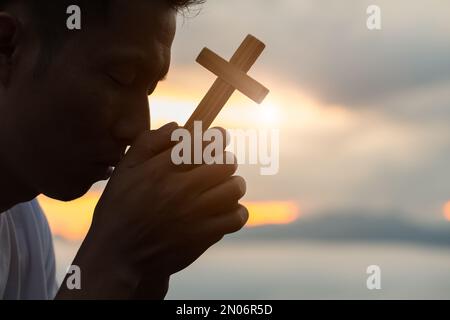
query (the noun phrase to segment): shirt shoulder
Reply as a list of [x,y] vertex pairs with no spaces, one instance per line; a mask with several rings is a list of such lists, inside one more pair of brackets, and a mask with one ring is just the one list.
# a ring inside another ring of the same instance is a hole
[[[9,268],[5,287],[3,297],[7,299],[51,299],[55,296],[57,288],[56,283],[55,268],[55,260],[53,247],[52,236],[47,220],[37,200],[35,199],[31,201],[19,204],[2,214],[6,216],[3,219],[7,230],[9,246]],[[5,277],[4,273],[1,277]]]

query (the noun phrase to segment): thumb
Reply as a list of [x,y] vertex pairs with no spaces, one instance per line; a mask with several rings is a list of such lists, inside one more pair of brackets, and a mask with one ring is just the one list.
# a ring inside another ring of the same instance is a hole
[[135,167],[169,148],[175,143],[171,141],[171,135],[173,131],[179,127],[177,123],[171,122],[156,130],[147,130],[141,133],[129,149],[119,167],[125,167],[130,168]]

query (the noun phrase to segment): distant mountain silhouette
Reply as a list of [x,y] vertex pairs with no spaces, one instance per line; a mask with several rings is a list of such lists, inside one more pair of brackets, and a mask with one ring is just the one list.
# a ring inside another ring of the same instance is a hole
[[304,218],[287,225],[271,225],[244,229],[237,233],[229,236],[231,240],[243,239],[252,240],[286,240],[305,239],[321,241],[360,242],[399,242],[438,246],[450,247],[450,224],[439,226],[423,226],[410,222],[403,217],[406,216],[399,213],[386,213],[376,214],[353,210],[353,211],[325,213],[316,216],[318,218]]

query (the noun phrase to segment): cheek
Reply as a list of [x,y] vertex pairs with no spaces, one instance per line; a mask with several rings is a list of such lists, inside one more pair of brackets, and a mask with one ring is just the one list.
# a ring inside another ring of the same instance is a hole
[[70,119],[68,119],[73,127],[77,127],[88,132],[96,133],[97,132],[102,132],[111,127],[115,117],[114,100],[112,96],[103,90],[95,90],[96,87],[91,87],[91,90],[81,90],[72,98],[68,100],[68,111],[67,113]]
[[50,104],[50,111],[52,115],[48,117],[55,124],[55,129],[62,130],[65,136],[71,136],[76,139],[88,140],[105,135],[113,123],[116,116],[116,109],[114,103],[115,99],[113,94],[97,81],[89,81],[85,80],[81,86],[79,83],[68,86],[64,89],[59,90],[53,94],[53,98]]

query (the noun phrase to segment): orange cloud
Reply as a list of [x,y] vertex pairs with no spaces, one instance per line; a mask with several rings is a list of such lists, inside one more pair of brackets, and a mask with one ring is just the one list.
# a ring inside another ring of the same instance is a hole
[[43,196],[39,196],[38,200],[46,215],[53,234],[60,236],[69,240],[77,240],[84,239],[90,226],[95,207],[101,194],[98,192],[90,192],[81,198],[70,202],[63,202],[54,200]]
[[296,220],[300,217],[300,211],[298,206],[295,202],[289,201],[262,201],[260,202],[244,202],[243,204],[248,208],[249,212],[249,220],[247,224],[248,227],[252,227],[271,224],[288,224]]
[[450,221],[450,201],[449,201],[444,205],[443,209],[443,213],[444,217],[447,221]]

